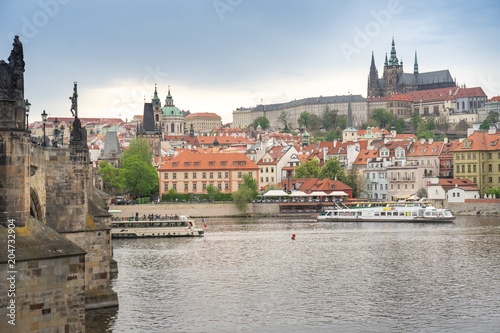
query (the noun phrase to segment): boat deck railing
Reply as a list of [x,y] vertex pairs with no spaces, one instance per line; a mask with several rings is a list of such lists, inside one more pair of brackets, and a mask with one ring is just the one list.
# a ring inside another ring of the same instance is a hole
[[128,222],[126,221],[135,222],[156,222],[175,221],[179,221],[186,220],[185,218],[183,219],[177,215],[173,216],[169,216],[165,215],[163,217],[160,213],[159,215],[136,217],[112,217],[112,222]]

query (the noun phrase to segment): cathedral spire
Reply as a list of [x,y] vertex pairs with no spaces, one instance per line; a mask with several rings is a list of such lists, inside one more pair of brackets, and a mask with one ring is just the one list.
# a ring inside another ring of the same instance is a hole
[[388,64],[390,66],[394,65],[398,65],[399,63],[396,55],[396,51],[395,46],[394,37],[392,37],[392,42],[391,55]]
[[387,52],[385,55],[385,59],[384,66],[388,66]]
[[415,49],[415,55],[414,70],[414,74],[417,75],[418,75],[418,67],[417,56],[417,52]]

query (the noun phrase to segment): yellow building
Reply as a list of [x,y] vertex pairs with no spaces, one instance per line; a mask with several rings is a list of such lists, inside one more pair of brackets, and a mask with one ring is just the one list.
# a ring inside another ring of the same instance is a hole
[[500,186],[500,134],[493,131],[479,131],[475,132],[464,140],[459,146],[452,151],[453,155],[453,161],[455,170],[454,174],[454,178],[466,178],[476,183],[481,191],[486,191],[491,188]]
[[204,112],[194,113],[187,115],[184,119],[186,129],[190,130],[190,126],[193,125],[193,129],[195,133],[199,133],[202,131],[213,130],[222,126],[222,122],[220,116],[214,113]]

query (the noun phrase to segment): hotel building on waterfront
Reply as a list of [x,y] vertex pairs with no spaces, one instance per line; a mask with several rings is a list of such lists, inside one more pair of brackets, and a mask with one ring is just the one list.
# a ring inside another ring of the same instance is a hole
[[237,191],[243,180],[243,175],[247,174],[256,179],[258,184],[258,177],[259,167],[243,153],[219,153],[216,148],[214,153],[200,153],[196,151],[185,150],[175,157],[158,168],[159,178],[159,194],[168,193],[169,189],[173,188],[179,193],[207,194],[206,188],[210,184],[218,188],[221,193],[231,193]]

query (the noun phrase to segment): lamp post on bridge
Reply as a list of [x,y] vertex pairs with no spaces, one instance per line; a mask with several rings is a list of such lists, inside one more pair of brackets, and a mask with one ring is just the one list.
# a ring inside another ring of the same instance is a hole
[[43,128],[43,139],[42,146],[45,147],[46,145],[46,134],[45,130],[47,118],[48,115],[44,109],[42,115],[41,113],[42,118]]
[[53,142],[53,146],[55,147],[59,146],[57,145],[58,141],[58,127],[60,122],[58,121],[57,116],[53,122],[54,127],[53,138],[54,136]]
[[63,146],[64,140],[64,129],[65,129],[64,125],[61,125],[60,129],[61,131],[61,147]]
[[29,120],[28,122],[30,109],[31,104],[29,103],[28,99],[25,99],[25,106],[26,122],[26,129],[30,128],[29,127]]

